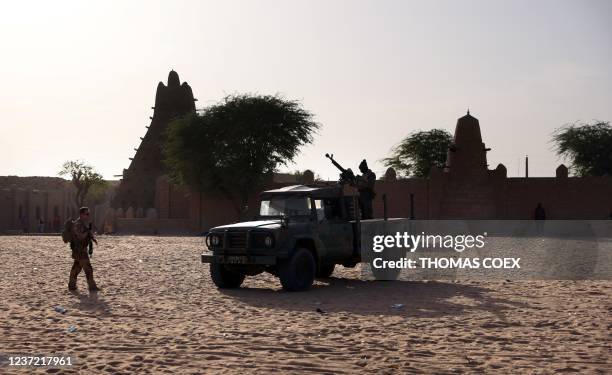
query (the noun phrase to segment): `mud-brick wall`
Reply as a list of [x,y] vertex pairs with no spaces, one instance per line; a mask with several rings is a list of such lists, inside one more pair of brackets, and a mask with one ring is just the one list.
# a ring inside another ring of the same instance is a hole
[[165,176],[161,176],[156,180],[155,193],[155,206],[159,218],[164,219],[169,218],[170,212],[170,196],[170,180]]
[[383,207],[383,197],[386,193],[388,217],[400,217],[409,218],[411,213],[411,204],[410,195],[414,194],[414,216],[418,219],[424,219],[428,218],[429,206],[428,179],[422,178],[411,178],[402,180],[390,181],[378,180],[375,186],[376,196],[373,203],[374,213],[374,218],[382,218],[384,214]]
[[[155,208],[157,209],[159,218],[180,219],[189,219],[191,216],[191,206],[198,203],[190,201],[194,200],[193,194],[186,188],[173,184],[167,176],[164,175],[157,178],[155,189]],[[146,210],[148,207],[144,207]]]
[[[192,222],[194,226],[202,231],[206,231],[213,227],[233,223],[244,220],[252,220],[259,214],[259,205],[260,201],[259,194],[253,194],[248,201],[248,209],[239,213],[236,208],[234,203],[221,195],[202,193],[198,199],[192,199],[192,205],[196,205],[199,200],[199,222]],[[192,208],[191,212],[197,211]],[[272,189],[273,187],[265,189]]]
[[[607,219],[612,211],[612,177],[591,177],[589,178],[501,178],[491,182],[498,219],[532,219],[534,210],[538,202],[542,203],[549,219]],[[443,177],[431,179],[423,178],[414,178],[392,181],[380,180],[376,182],[376,197],[373,204],[375,218],[383,218],[383,195],[387,194],[388,216],[409,218],[411,213],[410,195],[414,194],[414,215],[416,219],[444,219],[440,214],[440,203],[446,194],[453,194],[453,190],[447,187],[447,181]],[[190,192],[188,210],[189,222],[193,232],[202,232],[216,226],[254,218],[257,214],[259,203],[259,197],[256,193],[249,199],[248,210],[239,215],[236,210],[233,203],[222,196],[196,192]],[[167,218],[164,214],[164,209],[168,210],[168,201],[164,196],[164,187],[157,187],[161,203],[158,207],[161,218]],[[277,188],[283,185],[265,187],[263,190]]]
[[14,212],[15,208],[14,202],[15,198],[14,194],[14,190],[8,189],[0,189],[0,233],[8,229],[15,229],[15,222],[14,217],[16,216]]
[[571,177],[567,178],[511,178],[507,179],[505,192],[506,218],[511,219],[533,219],[534,210],[538,202],[541,202],[546,211],[547,219],[607,219],[612,211],[612,177]]

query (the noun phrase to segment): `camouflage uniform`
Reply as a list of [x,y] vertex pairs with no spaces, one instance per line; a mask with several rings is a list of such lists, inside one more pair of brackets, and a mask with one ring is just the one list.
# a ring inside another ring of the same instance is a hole
[[93,277],[93,269],[91,265],[87,250],[92,237],[92,235],[87,228],[85,224],[81,219],[77,219],[73,225],[73,240],[70,245],[72,250],[72,256],[74,262],[70,272],[70,278],[68,287],[72,290],[76,289],[77,276],[83,268],[85,273],[89,289],[94,290],[98,289]]
[[[373,219],[373,213],[372,202],[375,196],[374,188],[376,180],[376,175],[368,168],[362,175],[357,177],[356,182],[356,186],[359,192],[359,204],[362,216],[362,219]],[[365,160],[361,163],[367,167]]]

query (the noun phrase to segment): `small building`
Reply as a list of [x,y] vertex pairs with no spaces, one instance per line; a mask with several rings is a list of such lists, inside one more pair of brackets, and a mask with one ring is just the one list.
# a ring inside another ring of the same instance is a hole
[[75,203],[75,190],[69,181],[56,177],[32,177],[0,176],[0,233],[7,233],[59,232],[67,218],[76,217],[78,210]]

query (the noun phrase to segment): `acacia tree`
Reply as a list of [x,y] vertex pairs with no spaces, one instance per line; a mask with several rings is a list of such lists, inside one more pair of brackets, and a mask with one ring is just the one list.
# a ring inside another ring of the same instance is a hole
[[599,121],[595,121],[592,123],[584,123],[576,122],[572,124],[568,124],[556,130],[553,134],[552,140],[555,144],[555,149],[558,155],[570,160],[570,167],[575,174],[579,176],[595,176],[612,175],[612,127],[609,122]]
[[100,187],[104,187],[106,183],[101,175],[95,171],[93,167],[82,162],[84,161],[76,160],[74,161],[68,161],[63,164],[62,169],[59,173],[60,176],[69,176],[73,185],[76,188],[75,203],[77,207],[81,207],[85,205],[85,200],[92,188]]
[[164,148],[165,162],[168,167],[170,175],[176,182],[196,187],[203,191],[221,193],[233,203],[239,217],[248,203],[249,196],[260,189],[265,180],[274,172],[279,165],[285,165],[294,159],[300,146],[311,143],[313,134],[319,126],[312,118],[312,114],[302,108],[298,102],[285,99],[279,96],[233,95],[225,98],[218,104],[210,106],[198,114],[191,114],[172,122],[168,128],[166,143]]
[[432,166],[443,168],[445,164],[448,149],[452,142],[452,135],[447,131],[443,129],[433,129],[428,131],[419,131],[411,133],[401,141],[398,145],[393,148],[389,157],[383,159],[384,166],[393,167],[399,175],[406,176],[412,175],[418,177],[427,177]]

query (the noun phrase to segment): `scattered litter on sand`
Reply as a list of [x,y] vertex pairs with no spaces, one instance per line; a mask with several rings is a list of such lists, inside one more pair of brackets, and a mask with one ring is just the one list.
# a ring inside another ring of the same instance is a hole
[[54,309],[57,312],[63,314],[65,314],[67,310],[64,308],[60,306],[55,306]]

